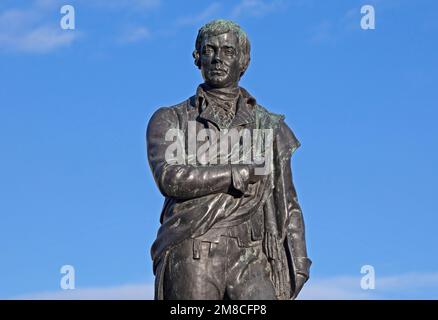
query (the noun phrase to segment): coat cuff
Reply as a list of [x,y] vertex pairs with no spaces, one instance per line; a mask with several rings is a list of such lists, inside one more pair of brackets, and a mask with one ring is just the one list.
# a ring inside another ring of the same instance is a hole
[[295,263],[296,273],[299,274],[300,274],[307,278],[305,279],[309,278],[310,272],[310,267],[312,263],[312,262],[309,258],[305,257],[296,257],[295,259]]
[[232,182],[233,186],[235,189],[240,191],[240,192],[244,193],[246,192],[249,181],[249,177],[250,173],[249,166],[231,165]]

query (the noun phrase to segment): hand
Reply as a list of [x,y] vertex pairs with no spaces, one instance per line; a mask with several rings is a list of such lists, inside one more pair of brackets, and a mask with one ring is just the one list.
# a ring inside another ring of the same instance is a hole
[[231,164],[232,185],[234,188],[244,194],[246,193],[250,184],[256,183],[262,179],[265,175],[257,175],[255,169],[262,165],[250,164]]
[[293,300],[297,298],[297,297],[304,285],[307,280],[307,278],[303,275],[298,273],[296,277],[295,286],[294,294],[292,298],[290,299]]

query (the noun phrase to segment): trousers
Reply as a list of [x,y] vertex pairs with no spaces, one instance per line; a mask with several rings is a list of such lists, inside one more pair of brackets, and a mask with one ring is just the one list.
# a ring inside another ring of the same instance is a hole
[[262,240],[258,241],[249,247],[239,247],[237,239],[233,237],[221,236],[219,243],[207,242],[189,238],[185,240],[170,250],[167,263],[164,270],[163,289],[163,298],[167,300],[271,300],[276,300],[275,290],[271,278],[271,268],[262,248]]

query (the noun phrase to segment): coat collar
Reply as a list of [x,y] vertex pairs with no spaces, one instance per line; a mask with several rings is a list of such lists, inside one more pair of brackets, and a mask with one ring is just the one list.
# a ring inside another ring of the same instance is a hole
[[[254,110],[256,103],[255,98],[250,95],[243,87],[239,87],[240,91],[239,96],[237,103],[236,113],[228,129],[235,127],[243,125],[250,124],[255,122],[255,114]],[[196,95],[191,99],[193,103],[191,104],[199,110],[199,118],[211,122],[220,129],[220,126],[216,118],[214,111],[205,104],[205,99],[203,90],[201,86],[199,86]]]

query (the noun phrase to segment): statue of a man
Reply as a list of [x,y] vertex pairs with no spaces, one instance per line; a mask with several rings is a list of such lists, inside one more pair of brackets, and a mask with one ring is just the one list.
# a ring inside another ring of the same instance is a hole
[[299,142],[284,121],[284,116],[272,113],[257,103],[254,97],[238,84],[250,63],[250,44],[246,34],[236,23],[225,20],[214,20],[199,30],[193,55],[195,64],[201,71],[204,81],[198,88],[195,95],[175,106],[158,108],[150,120],[147,130],[147,145],[148,159],[156,184],[165,198],[160,220],[161,226],[151,250],[155,277],[155,299],[294,299],[309,277],[310,260],[307,256],[303,218],[292,180],[290,161],[292,153],[299,147]]

